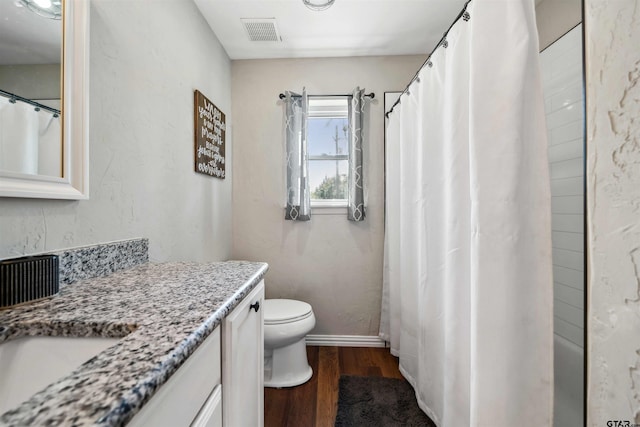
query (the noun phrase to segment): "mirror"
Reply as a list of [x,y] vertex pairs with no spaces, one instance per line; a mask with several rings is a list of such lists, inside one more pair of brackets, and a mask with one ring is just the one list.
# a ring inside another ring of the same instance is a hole
[[0,104],[0,196],[15,197],[65,199],[88,199],[88,92],[89,6],[87,1],[61,0],[0,0],[0,41]]
[[0,39],[5,40],[0,46],[0,170],[24,174],[62,177],[61,85],[62,25],[60,0],[38,0],[45,8],[30,0],[0,0],[0,16],[4,17],[0,23]]
[[584,426],[584,365],[586,292],[584,222],[585,157],[584,150],[583,27],[581,22],[542,51],[540,57],[548,136],[548,154],[551,183],[552,245],[554,296],[554,426]]

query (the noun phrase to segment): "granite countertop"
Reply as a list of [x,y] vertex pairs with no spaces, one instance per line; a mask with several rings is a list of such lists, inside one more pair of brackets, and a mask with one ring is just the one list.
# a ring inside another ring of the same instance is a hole
[[225,317],[262,279],[267,269],[264,263],[236,261],[206,264],[186,263],[145,264],[104,277],[84,280],[65,287],[53,298],[0,312],[0,342],[27,335],[123,337],[120,341],[83,365],[66,377],[37,393],[17,407],[0,416],[0,425],[68,425],[79,426],[90,425],[111,426],[124,425],[169,377],[221,322]]

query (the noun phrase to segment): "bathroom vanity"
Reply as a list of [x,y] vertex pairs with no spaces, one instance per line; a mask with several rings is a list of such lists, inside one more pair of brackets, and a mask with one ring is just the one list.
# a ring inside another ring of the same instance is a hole
[[113,344],[0,416],[0,425],[38,425],[225,426],[261,426],[263,422],[263,324],[264,276],[268,266],[263,263],[230,261],[204,264],[190,263],[144,264],[103,277],[82,280],[64,287],[55,297],[0,312],[0,345],[29,336],[65,337],[60,339],[71,340],[75,337],[102,337],[117,338]]

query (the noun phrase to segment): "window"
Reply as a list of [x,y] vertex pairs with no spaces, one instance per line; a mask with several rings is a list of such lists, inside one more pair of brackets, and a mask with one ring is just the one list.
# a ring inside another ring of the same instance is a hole
[[307,125],[309,177],[311,205],[316,207],[323,206],[346,206],[348,197],[349,150],[348,133],[348,97],[309,97]]

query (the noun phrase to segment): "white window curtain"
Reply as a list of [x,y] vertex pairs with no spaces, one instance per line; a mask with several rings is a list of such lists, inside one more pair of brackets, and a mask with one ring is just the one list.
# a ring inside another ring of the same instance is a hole
[[308,98],[304,89],[301,96],[289,91],[285,91],[285,123],[284,128],[286,161],[285,166],[287,193],[286,197],[285,220],[306,221],[311,220],[310,193],[308,175],[307,130]]
[[390,115],[387,127],[385,257],[381,334],[399,358],[401,372],[413,384],[420,406],[439,427],[479,426],[552,426],[553,395],[552,298],[550,198],[545,126],[533,0],[473,0],[467,7],[468,14],[454,26]]

